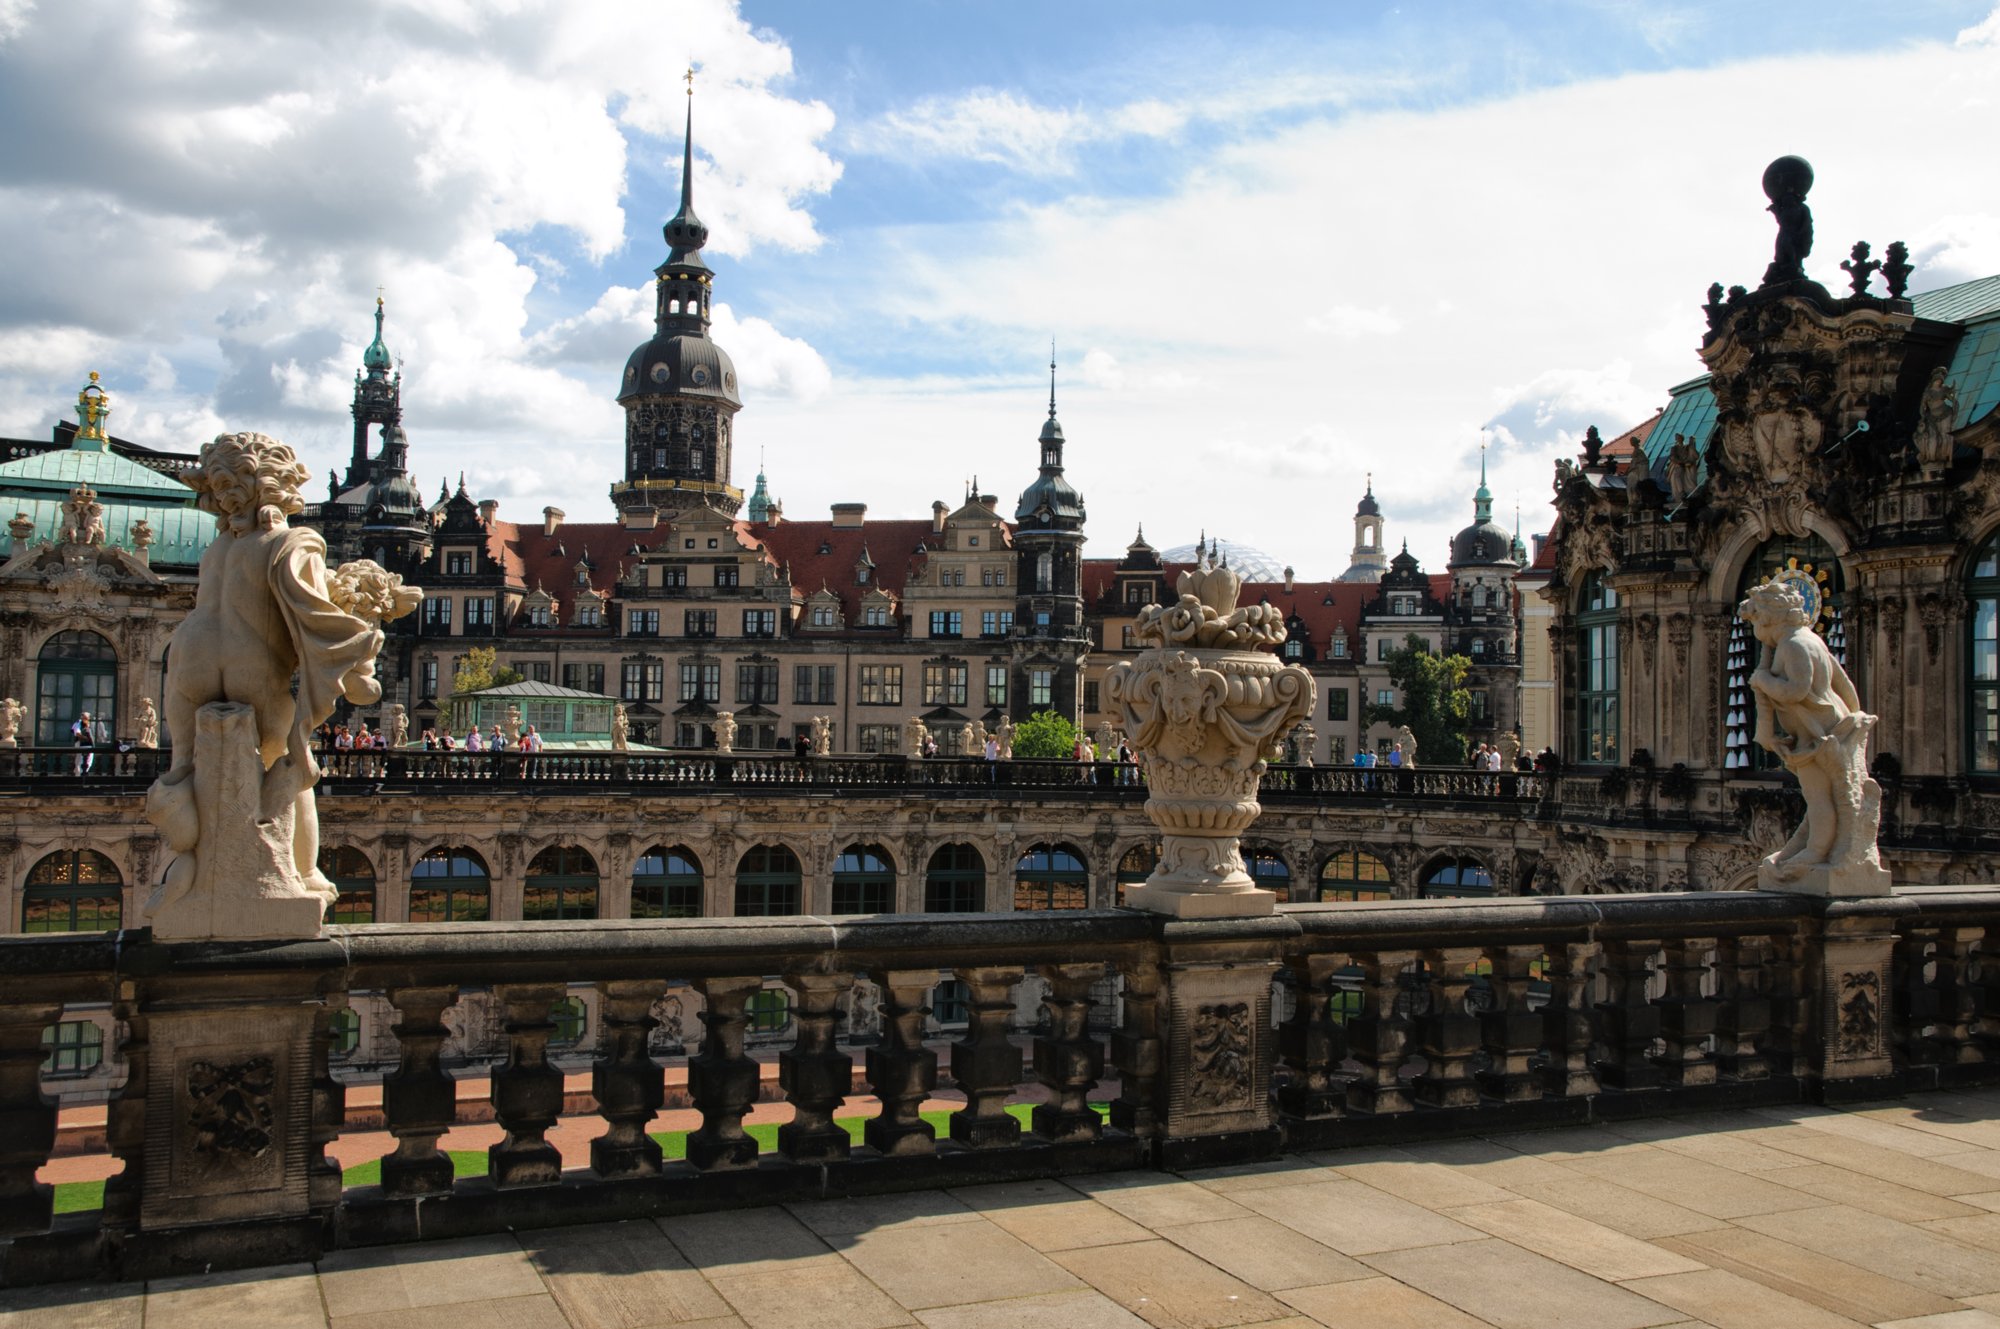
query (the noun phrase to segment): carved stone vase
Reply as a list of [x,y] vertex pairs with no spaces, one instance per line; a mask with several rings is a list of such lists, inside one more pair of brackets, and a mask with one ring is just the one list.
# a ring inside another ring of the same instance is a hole
[[1181,917],[1236,916],[1271,913],[1277,901],[1274,893],[1257,887],[1243,865],[1239,837],[1259,816],[1258,788],[1268,763],[1282,756],[1285,737],[1313,711],[1315,684],[1306,669],[1282,663],[1267,652],[1286,637],[1282,613],[1271,605],[1235,606],[1242,579],[1230,569],[1206,564],[1178,578],[1179,603],[1145,608],[1134,630],[1140,641],[1154,643],[1135,660],[1115,665],[1107,673],[1107,695],[1142,762],[1150,794],[1145,810],[1164,835],[1159,864],[1145,883],[1128,891],[1125,904]]

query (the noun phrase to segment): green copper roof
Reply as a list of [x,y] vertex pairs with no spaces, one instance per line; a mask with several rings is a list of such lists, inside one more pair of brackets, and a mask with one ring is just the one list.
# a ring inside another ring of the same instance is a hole
[[1645,454],[1654,471],[1663,466],[1676,435],[1689,436],[1702,451],[1704,460],[1699,479],[1706,480],[1706,451],[1719,411],[1710,388],[1710,376],[1705,375],[1672,388],[1670,401],[1646,441]]
[[2000,315],[1966,327],[1947,372],[1947,380],[1958,392],[1958,409],[1953,428],[1962,428],[1988,415],[2000,402]]
[[1946,322],[1970,322],[1991,314],[2000,313],[2000,275],[1994,275],[1910,296],[1917,317]]
[[71,446],[0,464],[0,495],[22,490],[33,491],[58,490],[65,494],[79,482],[88,483],[104,500],[112,496],[147,497],[156,502],[180,502],[192,505],[195,494],[186,484],[112,452]]
[[[107,545],[132,550],[130,527],[143,518],[155,531],[149,555],[151,564],[194,567],[216,535],[216,519],[191,507],[127,502],[101,496]],[[11,519],[16,512],[23,513],[35,524],[35,541],[54,541],[59,537],[65,517],[66,490],[63,496],[39,495],[26,497],[0,492],[0,520]]]

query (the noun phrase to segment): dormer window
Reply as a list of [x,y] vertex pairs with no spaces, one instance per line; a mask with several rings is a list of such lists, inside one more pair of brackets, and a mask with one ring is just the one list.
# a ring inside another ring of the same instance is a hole
[[1303,658],[1304,652],[1303,643],[1296,639],[1291,639],[1286,641],[1283,648],[1283,655],[1285,659],[1295,661]]

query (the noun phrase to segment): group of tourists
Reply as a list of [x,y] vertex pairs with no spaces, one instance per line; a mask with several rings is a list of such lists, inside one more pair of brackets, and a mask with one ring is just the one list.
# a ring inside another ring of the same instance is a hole
[[[388,755],[392,747],[386,730],[373,730],[364,722],[353,729],[344,724],[325,723],[315,735],[321,762],[335,774],[364,778],[381,778],[388,773]],[[449,754],[462,758],[514,753],[530,756],[544,751],[544,741],[534,725],[529,724],[510,742],[498,724],[484,732],[473,724],[461,739],[448,729],[424,728],[417,742],[394,750],[405,753],[420,748],[424,753]],[[429,772],[464,769],[470,764],[448,760],[419,763],[417,769]]]

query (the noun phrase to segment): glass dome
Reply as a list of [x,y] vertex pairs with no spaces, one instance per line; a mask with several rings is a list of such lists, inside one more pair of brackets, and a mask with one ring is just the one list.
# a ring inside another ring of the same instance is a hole
[[[1223,538],[1209,541],[1209,547],[1214,551],[1218,561],[1224,561],[1248,582],[1283,582],[1285,563],[1261,550]],[[1163,551],[1161,558],[1170,563],[1193,563],[1197,557],[1195,545],[1182,545]]]

